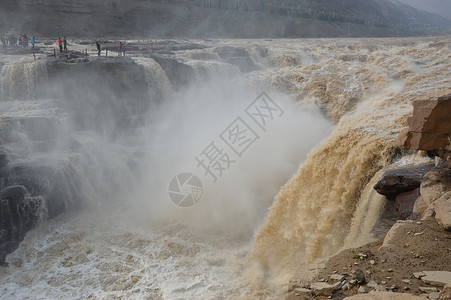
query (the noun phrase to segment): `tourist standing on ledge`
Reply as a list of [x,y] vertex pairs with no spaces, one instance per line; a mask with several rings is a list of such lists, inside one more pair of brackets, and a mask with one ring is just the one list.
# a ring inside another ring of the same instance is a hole
[[96,45],[98,53],[98,56],[100,56],[101,52],[101,46],[99,42],[100,41],[96,41]]
[[33,36],[30,41],[32,46],[32,49],[36,48],[35,47],[35,37]]
[[118,47],[118,56],[121,56],[122,54],[123,49],[123,45],[122,42],[119,42]]
[[64,51],[67,51],[67,41],[65,36],[63,40],[64,47]]
[[61,54],[63,48],[61,47],[63,47],[61,38],[59,36],[58,39],[58,44],[60,51]]

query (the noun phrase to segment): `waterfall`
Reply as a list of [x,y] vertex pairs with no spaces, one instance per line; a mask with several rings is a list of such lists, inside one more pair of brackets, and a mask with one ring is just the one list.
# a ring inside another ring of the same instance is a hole
[[324,142],[308,156],[307,160],[289,182],[283,186],[270,210],[266,223],[257,234],[251,259],[256,259],[266,271],[275,277],[284,277],[288,274],[292,274],[297,263],[309,262],[317,258],[333,254],[343,246],[343,242],[349,230],[354,212],[362,195],[362,191],[375,173],[391,160],[395,147],[393,142],[386,138],[339,124],[330,138]]
[[148,90],[148,96],[152,101],[157,103],[162,101],[168,97],[172,89],[171,82],[170,84],[169,80],[161,67],[154,59],[137,57],[133,59],[144,68],[145,79],[147,84]]
[[22,59],[22,60],[2,66],[1,75],[1,87],[0,100],[4,101],[11,100],[24,100],[37,99],[44,92],[48,89],[48,85],[47,66],[46,61],[42,60],[35,61],[27,59]]

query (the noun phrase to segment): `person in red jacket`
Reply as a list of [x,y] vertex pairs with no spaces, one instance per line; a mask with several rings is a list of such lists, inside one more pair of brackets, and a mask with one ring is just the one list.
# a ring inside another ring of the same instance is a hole
[[58,39],[58,44],[60,51],[61,54],[63,49],[62,47],[63,45],[62,44],[63,42],[59,36]]
[[121,56],[123,51],[123,46],[122,42],[119,42],[118,47],[118,56]]

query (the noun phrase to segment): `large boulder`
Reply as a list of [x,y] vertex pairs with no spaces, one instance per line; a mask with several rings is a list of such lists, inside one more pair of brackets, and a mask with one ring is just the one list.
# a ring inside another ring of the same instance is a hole
[[420,189],[420,193],[423,200],[426,204],[428,206],[432,204],[446,193],[446,192],[451,191],[451,171],[447,169],[438,169],[429,172],[425,174],[422,180]]
[[428,172],[423,178],[420,189],[421,196],[419,197],[414,206],[413,213],[414,216],[423,215],[423,218],[435,216],[436,220],[443,226],[446,231],[451,231],[451,170],[447,169],[438,169]]
[[445,194],[433,203],[432,205],[435,212],[435,217],[439,223],[443,226],[445,230],[450,231],[451,231],[451,192],[448,192]]
[[380,180],[374,185],[374,189],[380,194],[392,199],[398,195],[404,193],[412,191],[420,187],[421,182],[422,178],[426,173],[434,168],[434,163],[426,163],[417,166],[409,167],[399,167],[394,169],[390,169],[384,172]]
[[387,233],[384,238],[383,243],[380,248],[380,249],[385,248],[389,248],[394,245],[396,244],[398,238],[402,231],[403,223],[400,223],[399,221],[393,225]]

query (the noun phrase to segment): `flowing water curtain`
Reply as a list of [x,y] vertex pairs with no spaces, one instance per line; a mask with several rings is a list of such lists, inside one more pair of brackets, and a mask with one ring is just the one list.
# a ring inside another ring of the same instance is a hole
[[46,61],[31,61],[27,59],[23,59],[6,65],[2,67],[1,96],[1,100],[24,100],[37,99],[39,96],[44,94],[48,87],[48,78]]
[[353,128],[346,128],[340,123],[330,138],[310,154],[306,162],[292,179],[282,188],[270,210],[266,223],[258,233],[251,257],[251,261],[255,260],[259,262],[265,270],[270,272],[274,276],[278,276],[292,272],[296,263],[309,262],[317,258],[333,254],[344,245],[344,241],[351,225],[351,221],[359,201],[362,195],[362,191],[377,171],[391,161],[394,154],[395,143],[388,138]]
[[137,64],[141,65],[144,70],[145,78],[148,88],[148,93],[149,97],[152,102],[158,103],[162,101],[167,98],[172,90],[172,87],[170,82],[164,71],[158,63],[154,59],[140,58],[134,58]]

